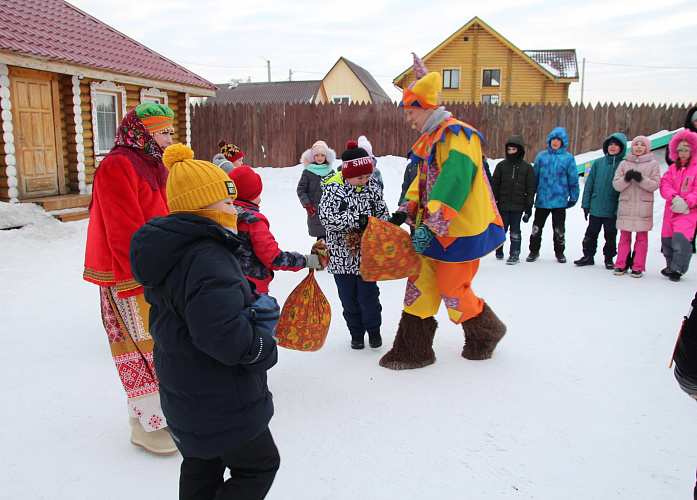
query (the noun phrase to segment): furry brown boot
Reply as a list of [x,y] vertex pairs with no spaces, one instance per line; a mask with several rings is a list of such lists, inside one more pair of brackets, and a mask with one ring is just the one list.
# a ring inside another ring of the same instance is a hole
[[477,316],[466,321],[462,324],[465,336],[465,344],[462,353],[463,357],[470,360],[483,360],[491,358],[494,350],[498,343],[505,334],[507,329],[505,325],[485,302],[481,313]]
[[380,366],[395,370],[400,370],[420,368],[434,363],[436,359],[432,346],[437,326],[437,322],[433,316],[423,319],[403,311],[392,349],[385,354],[379,362]]

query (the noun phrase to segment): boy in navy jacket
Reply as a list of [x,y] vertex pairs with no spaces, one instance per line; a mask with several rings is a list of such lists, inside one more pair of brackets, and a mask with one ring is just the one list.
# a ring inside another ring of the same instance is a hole
[[[211,163],[193,160],[193,150],[177,143],[166,150],[162,161],[170,170],[167,186],[170,215],[152,219],[132,235],[130,260],[134,278],[145,287],[145,298],[150,304],[151,334],[154,340],[153,361],[160,384],[162,408],[174,440],[183,457],[180,476],[180,498],[213,498],[216,494],[228,498],[245,492],[262,499],[270,488],[280,463],[278,451],[268,428],[273,412],[272,396],[268,389],[266,373],[277,361],[277,347],[271,332],[251,324],[241,311],[250,304],[251,289],[233,253],[241,242],[236,234],[235,185],[222,170]],[[231,480],[223,481],[224,468],[230,468]]]

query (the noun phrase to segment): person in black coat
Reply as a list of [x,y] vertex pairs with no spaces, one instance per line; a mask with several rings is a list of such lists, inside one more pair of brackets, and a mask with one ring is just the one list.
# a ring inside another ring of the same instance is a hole
[[[681,389],[693,398],[697,399],[697,293],[691,304],[690,310],[683,323],[673,357],[675,364],[674,375]],[[697,500],[697,483],[696,485],[693,494],[695,500]]]
[[[520,224],[522,217],[523,222],[528,222],[532,212],[536,187],[535,173],[531,164],[524,160],[525,150],[523,138],[513,134],[506,143],[506,158],[496,165],[492,178],[492,191],[506,231],[510,230],[510,250],[509,257],[506,263],[510,265],[518,264],[522,237]],[[496,250],[496,258],[501,261],[504,256],[503,245]]]
[[[186,146],[177,143],[166,150],[162,161],[170,170],[167,186],[169,216],[153,218],[132,235],[129,259],[135,280],[144,286],[146,299],[150,304],[151,334],[154,340],[153,361],[160,384],[162,408],[174,440],[183,457],[180,476],[180,498],[213,498],[216,494],[226,498],[263,498],[270,488],[280,463],[279,454],[268,427],[273,411],[272,396],[267,386],[267,370],[277,363],[278,352],[272,332],[251,324],[242,311],[250,305],[251,289],[233,253],[242,241],[236,234],[235,185],[222,170],[211,163],[193,160],[193,152]],[[231,479],[223,481],[224,468],[230,468]]]

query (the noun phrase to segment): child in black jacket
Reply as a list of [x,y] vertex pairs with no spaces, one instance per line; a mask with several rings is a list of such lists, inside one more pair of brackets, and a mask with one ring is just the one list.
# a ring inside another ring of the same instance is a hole
[[[697,399],[697,293],[691,304],[690,310],[682,326],[674,354],[675,369],[674,370],[675,377],[683,391],[684,391],[693,398]],[[693,494],[694,499],[697,500],[697,486],[696,484]]]
[[[153,361],[160,384],[162,408],[174,440],[183,457],[180,479],[180,498],[212,498],[217,494],[226,499],[243,491],[262,499],[270,488],[280,463],[278,451],[268,428],[273,412],[272,396],[268,389],[266,372],[277,362],[277,347],[271,332],[251,324],[241,311],[250,304],[250,287],[233,253],[241,241],[236,235],[235,185],[222,170],[209,162],[193,160],[193,150],[178,143],[166,149],[163,160],[170,171],[167,183],[168,204],[171,212],[167,217],[155,217],[133,234],[130,249],[130,260],[134,278],[145,287],[145,298],[150,303],[151,334],[154,340]],[[230,468],[232,480],[222,481],[225,467]]]
[[[528,222],[532,212],[536,187],[534,170],[531,164],[524,160],[525,151],[523,138],[513,134],[506,143],[506,159],[498,163],[492,176],[492,190],[504,224],[504,231],[510,230],[510,253],[506,264],[513,265],[519,262],[522,237],[520,224],[522,217],[523,222]],[[496,250],[496,258],[501,261],[504,256],[503,245]]]

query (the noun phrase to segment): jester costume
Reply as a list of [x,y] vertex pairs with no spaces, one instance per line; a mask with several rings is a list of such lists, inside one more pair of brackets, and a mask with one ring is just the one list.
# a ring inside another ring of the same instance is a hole
[[466,342],[462,354],[467,359],[489,359],[497,343],[505,333],[506,328],[485,302],[474,294],[471,283],[478,270],[479,260],[505,242],[503,223],[496,206],[487,177],[482,167],[481,134],[469,125],[455,119],[442,107],[437,106],[437,93],[440,89],[440,74],[430,72],[417,82],[413,89],[406,89],[400,106],[433,110],[422,129],[423,134],[411,150],[411,161],[419,172],[410,187],[399,210],[408,213],[407,222],[415,228],[414,245],[421,258],[421,272],[408,278],[404,310],[392,349],[380,361],[381,366],[396,370],[422,367],[436,362],[432,344],[437,324],[434,318],[443,300],[452,323],[463,325]]

